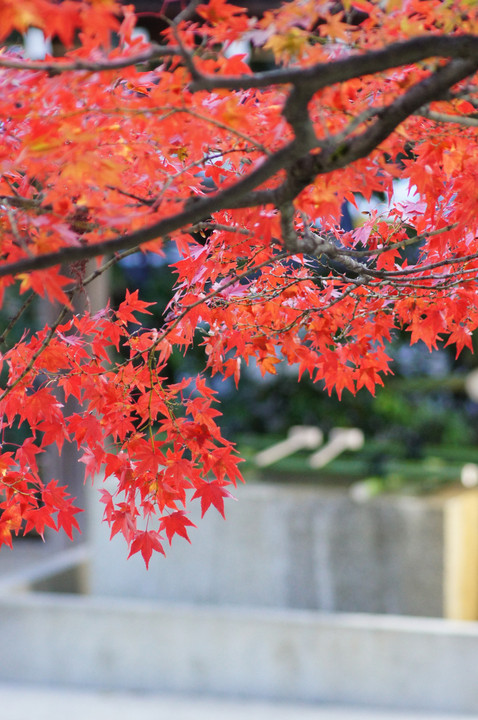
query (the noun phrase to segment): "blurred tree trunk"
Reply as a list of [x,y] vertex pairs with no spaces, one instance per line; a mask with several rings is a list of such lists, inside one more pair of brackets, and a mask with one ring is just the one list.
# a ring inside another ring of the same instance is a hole
[[[56,446],[50,446],[44,455],[41,461],[43,480],[57,479],[61,484],[68,485],[70,494],[77,499],[76,504],[83,509],[85,504],[84,464],[79,461],[81,453],[74,442],[65,442],[60,455]],[[109,296],[109,289],[108,274],[102,274],[74,301],[74,313],[81,313],[88,309],[92,314],[105,307]],[[51,325],[56,319],[60,310],[59,305],[41,301],[38,308],[39,322],[42,327],[46,324]],[[52,532],[49,536],[49,545],[60,548],[65,546],[70,542],[65,534]],[[68,415],[80,408],[75,398],[70,397],[65,405],[65,410]],[[82,532],[85,532],[86,522],[85,513],[81,513],[76,516]],[[63,403],[63,398],[59,392],[59,400]]]

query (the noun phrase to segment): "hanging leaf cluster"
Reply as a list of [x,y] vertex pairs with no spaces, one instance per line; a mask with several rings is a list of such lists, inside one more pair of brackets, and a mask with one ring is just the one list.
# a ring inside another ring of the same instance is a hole
[[[0,542],[11,546],[13,533],[63,528],[71,537],[78,511],[61,478],[41,478],[39,459],[49,446],[76,442],[88,477],[112,478],[114,489],[102,489],[106,521],[146,563],[177,535],[188,539],[190,503],[200,502],[203,515],[212,506],[222,514],[232,485],[241,479],[235,445],[220,432],[218,403],[209,378],[215,375],[239,382],[243,366],[254,362],[263,375],[274,374],[285,361],[338,395],[365,387],[372,393],[390,371],[389,342],[396,329],[408,330],[411,344],[422,340],[431,350],[441,342],[468,349],[478,322],[478,219],[478,10],[467,0],[349,1],[341,3],[292,0],[256,19],[239,7],[217,0],[187,7],[167,23],[157,43],[135,34],[134,8],[107,1],[0,0],[0,304],[14,297],[17,309],[2,329],[0,411],[2,434],[23,427],[23,441],[0,451]],[[153,328],[139,287],[115,308],[78,312],[76,303],[100,274],[133,252],[161,254],[175,246],[175,286],[161,324]],[[63,45],[61,55],[33,61],[7,40],[13,31],[24,32],[33,25]],[[173,352],[185,354],[195,345],[204,348],[204,366],[201,374],[171,383],[166,366]],[[32,298],[38,296],[57,307],[57,319],[40,330],[17,333]],[[380,192],[387,199],[385,212],[369,209],[351,230],[342,228],[342,211]],[[248,62],[248,48],[269,56],[271,70],[254,72]],[[399,199],[394,191],[398,179],[407,184],[409,194]],[[65,409],[68,398],[76,399],[75,411]]]

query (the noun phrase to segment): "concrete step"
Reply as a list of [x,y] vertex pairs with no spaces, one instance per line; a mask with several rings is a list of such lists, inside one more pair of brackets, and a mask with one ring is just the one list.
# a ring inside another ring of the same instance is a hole
[[164,604],[114,598],[37,593],[15,593],[0,597],[0,635],[4,652],[0,654],[0,682],[17,682],[117,692],[126,691],[240,697],[265,701],[393,708],[398,713],[413,709],[418,713],[474,714],[478,719],[478,624],[388,616],[327,614],[304,611]]
[[188,697],[175,695],[134,693],[102,692],[50,687],[37,687],[29,685],[0,684],[0,705],[3,717],[18,720],[86,720],[171,720],[246,720],[324,720],[466,720],[466,716],[453,714],[421,714],[413,712],[397,712],[374,709],[357,709],[343,706],[279,703],[260,701],[222,699],[200,696]]

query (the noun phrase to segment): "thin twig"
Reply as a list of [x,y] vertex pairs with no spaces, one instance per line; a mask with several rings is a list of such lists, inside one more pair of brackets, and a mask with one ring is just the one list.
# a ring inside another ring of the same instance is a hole
[[158,346],[178,325],[191,310],[211,300],[228,288],[245,278],[271,263],[284,259],[290,255],[287,251],[271,257],[264,261],[239,273],[223,284],[203,297],[186,307],[175,319],[161,334],[153,343],[149,350],[149,355],[151,362],[155,351]]
[[0,396],[0,402],[3,401],[6,396],[11,393],[18,384],[23,380],[33,367],[38,358],[48,346],[58,327],[66,315],[68,310],[67,306],[63,307],[40,346],[33,354],[28,363],[20,374],[12,384],[7,386]]
[[194,14],[197,7],[200,4],[201,0],[190,0],[184,9],[174,18],[173,25],[178,26],[181,22],[189,20],[194,17]]
[[36,296],[36,294],[32,292],[25,300],[22,305],[14,316],[10,320],[7,326],[3,332],[0,336],[0,344],[4,344],[7,337],[17,322],[31,304],[33,300]]
[[458,223],[453,223],[442,228],[436,230],[423,233],[422,234],[389,244],[382,247],[368,250],[356,250],[343,248],[339,248],[340,255],[347,255],[354,258],[367,257],[374,257],[395,249],[401,249],[408,246],[421,243],[428,238],[437,236],[455,229],[458,225]]
[[478,127],[478,118],[457,115],[453,115],[448,113],[433,111],[429,109],[425,109],[421,108],[415,115],[423,117],[439,123],[453,123],[461,125],[465,127]]
[[61,59],[53,61],[31,61],[0,56],[0,67],[21,70],[26,70],[46,72],[52,75],[68,72],[76,72],[80,71],[95,72],[116,70],[146,63],[160,58],[182,55],[181,48],[173,46],[162,46],[152,43],[147,50],[137,54],[124,57],[108,59],[101,61],[92,61],[77,59],[72,61]]

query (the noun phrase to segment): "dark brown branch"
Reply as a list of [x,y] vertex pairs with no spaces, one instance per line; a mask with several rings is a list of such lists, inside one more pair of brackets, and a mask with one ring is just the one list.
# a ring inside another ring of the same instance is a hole
[[267,87],[280,84],[293,84],[303,96],[310,95],[325,87],[365,75],[377,73],[436,57],[460,59],[478,60],[478,37],[474,35],[448,36],[427,35],[416,37],[406,41],[394,43],[381,50],[368,52],[362,55],[358,54],[336,61],[318,63],[308,68],[296,67],[269,71],[252,75],[222,77],[215,75],[203,75],[191,85],[192,90],[208,90],[221,89],[238,90]]
[[[374,276],[386,279],[391,279],[414,275],[419,276],[419,279],[427,279],[428,275],[420,275],[420,273],[425,273],[431,270],[446,266],[452,266],[467,263],[478,259],[478,252],[472,254],[460,257],[445,258],[439,261],[425,265],[417,265],[411,266],[395,271],[374,271]],[[475,267],[474,271],[478,273],[478,271]]]
[[117,70],[150,62],[165,57],[182,55],[180,48],[175,46],[161,46],[153,43],[147,50],[133,55],[99,61],[91,61],[79,59],[70,61],[66,60],[42,61],[32,61],[2,56],[0,60],[0,67],[21,70],[43,71],[53,75],[65,72],[88,71],[93,72]]
[[[45,207],[42,207],[40,199],[36,200],[35,199],[25,198],[19,195],[0,195],[0,204],[4,203],[10,206],[26,210],[30,210],[32,209],[45,212],[46,211]],[[51,211],[51,207],[47,209]]]
[[384,245],[380,248],[359,250],[342,248],[340,250],[341,254],[349,256],[353,258],[374,258],[384,253],[397,249],[403,249],[408,246],[419,244],[427,239],[450,231],[457,227],[458,223],[453,223],[442,228],[433,231],[425,232],[421,234],[392,243]]
[[[267,87],[280,84],[293,84],[303,96],[313,94],[324,87],[369,74],[374,74],[434,57],[478,60],[478,36],[469,34],[458,36],[429,35],[419,36],[406,41],[394,43],[383,49],[355,55],[336,61],[318,63],[307,68],[299,67],[279,69],[250,75],[236,76],[201,75],[196,78],[189,89],[195,90],[210,90],[221,89],[238,90]],[[22,70],[35,70],[47,72],[51,74],[75,71],[90,71],[115,70],[149,62],[164,57],[184,55],[182,49],[177,46],[161,46],[153,43],[148,49],[135,55],[98,61],[90,61],[78,59],[73,61],[30,61],[4,57],[0,58],[0,67]]]
[[326,148],[322,143],[322,152],[318,154],[310,154],[299,159],[291,165],[286,182],[274,191],[263,191],[254,193],[252,197],[243,197],[240,204],[264,204],[271,203],[279,207],[295,198],[317,175],[326,174],[345,167],[355,161],[368,156],[375,149],[405,120],[425,104],[440,98],[449,88],[475,72],[478,67],[478,60],[454,60],[410,88],[406,93],[378,112],[374,123],[361,133],[341,142],[334,137],[329,138]]
[[0,266],[0,277],[39,270],[63,263],[68,263],[83,259],[101,256],[125,250],[168,235],[180,229],[203,220],[215,212],[223,209],[237,207],[237,198],[253,190],[283,168],[288,166],[296,157],[295,145],[293,141],[267,159],[256,169],[233,185],[216,194],[202,198],[192,197],[182,211],[147,227],[125,235],[90,245],[70,246],[57,251],[17,261]]

